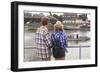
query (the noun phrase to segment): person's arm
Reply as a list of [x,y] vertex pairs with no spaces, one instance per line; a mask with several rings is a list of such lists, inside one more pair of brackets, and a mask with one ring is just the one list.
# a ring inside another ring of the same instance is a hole
[[49,47],[53,48],[54,46],[54,38],[52,33],[51,35],[51,39],[50,37],[51,42],[51,46]]
[[51,46],[50,35],[48,31],[45,31],[44,33],[44,37],[46,45],[49,47]]
[[67,53],[68,51],[67,49],[68,45],[67,34],[66,36],[65,34],[64,39],[65,43],[64,46]]

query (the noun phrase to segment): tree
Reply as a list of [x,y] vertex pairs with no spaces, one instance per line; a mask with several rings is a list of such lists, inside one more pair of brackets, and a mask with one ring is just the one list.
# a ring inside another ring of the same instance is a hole
[[53,18],[54,17],[58,19],[60,17],[56,14],[53,14]]
[[84,22],[87,18],[87,14],[82,14],[78,16],[80,17],[79,18],[83,20]]
[[53,13],[49,12],[50,16],[52,16],[52,14]]
[[60,19],[58,20],[62,22],[63,20],[63,15],[60,15],[58,19]]

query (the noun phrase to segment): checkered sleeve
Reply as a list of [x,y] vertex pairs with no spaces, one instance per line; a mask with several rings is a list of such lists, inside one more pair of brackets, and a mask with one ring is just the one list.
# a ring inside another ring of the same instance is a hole
[[50,35],[48,31],[45,31],[44,34],[45,41],[47,46],[50,47],[51,46]]

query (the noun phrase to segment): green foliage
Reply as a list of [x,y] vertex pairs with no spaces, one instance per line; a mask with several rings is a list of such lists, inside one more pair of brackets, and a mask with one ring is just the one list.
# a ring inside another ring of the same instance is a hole
[[84,22],[87,18],[87,14],[82,14],[78,16],[80,17],[79,18],[83,20]]

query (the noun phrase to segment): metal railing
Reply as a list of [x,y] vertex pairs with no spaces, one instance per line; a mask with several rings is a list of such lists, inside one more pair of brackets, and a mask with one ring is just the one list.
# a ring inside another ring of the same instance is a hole
[[[79,59],[82,59],[82,48],[88,47],[92,47],[90,45],[80,46],[82,45],[78,46],[69,46],[66,48],[79,48]],[[25,46],[24,49],[36,49],[36,47],[34,46]]]

